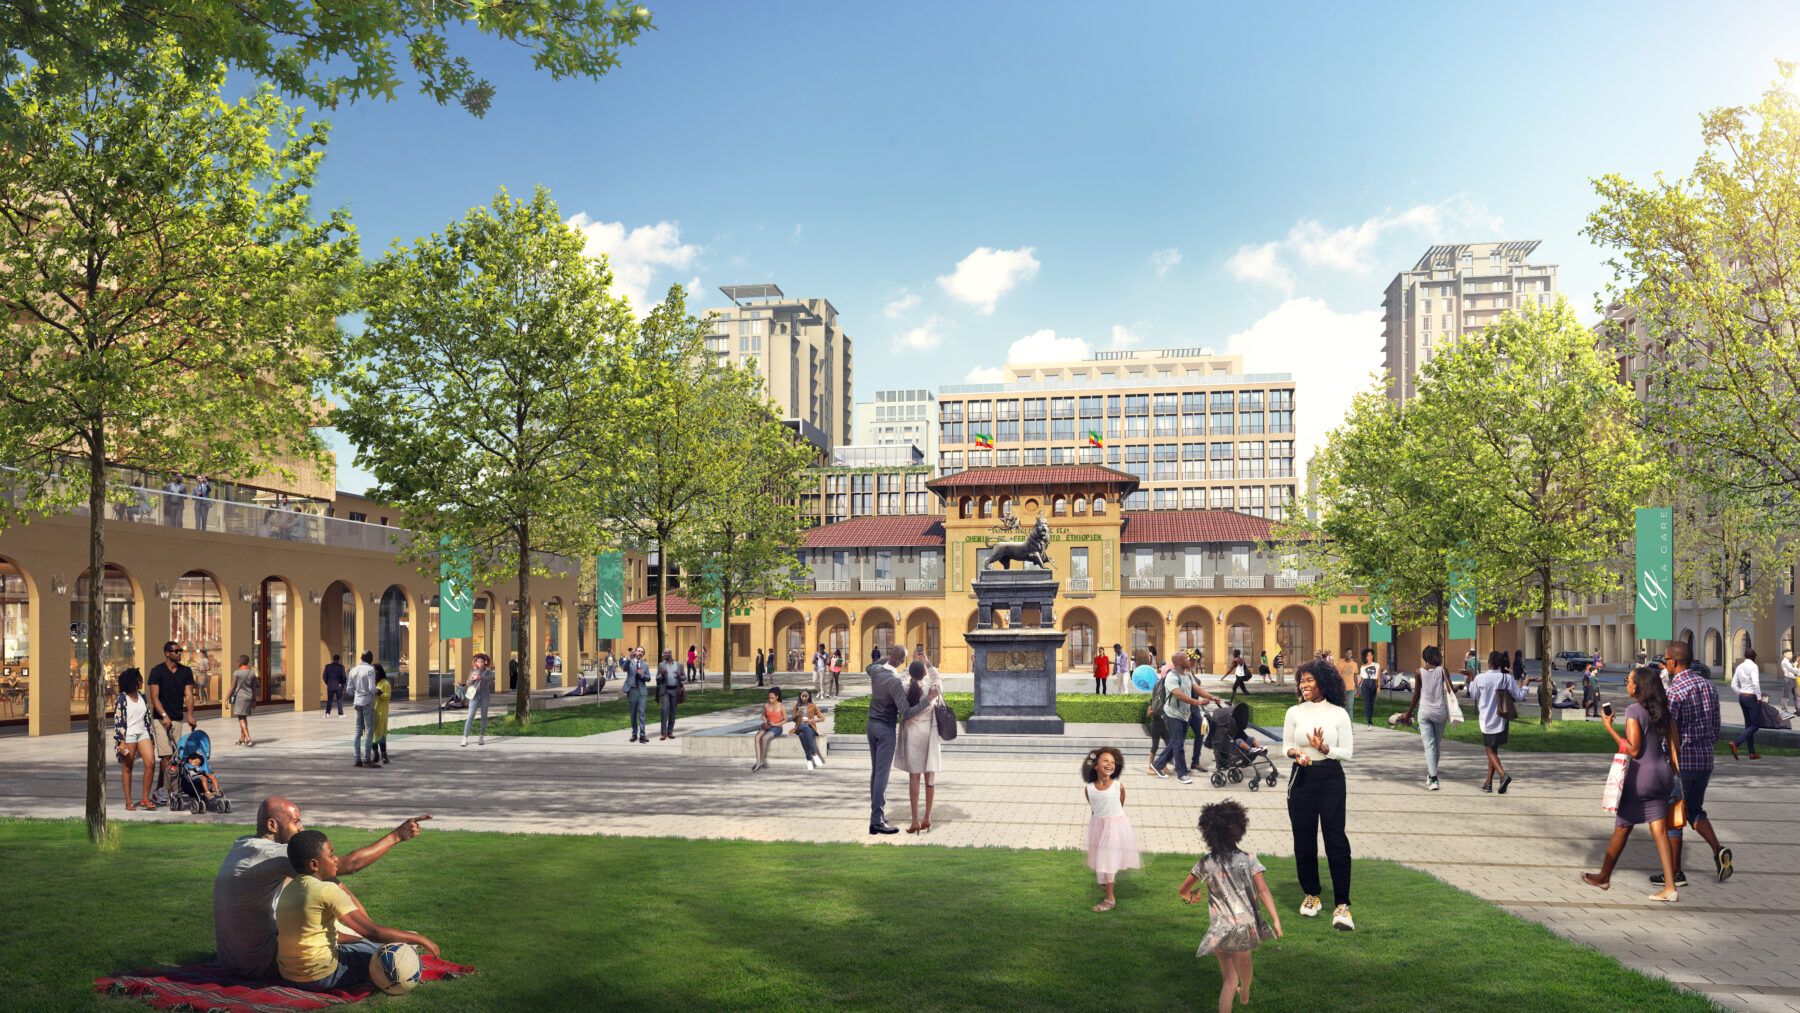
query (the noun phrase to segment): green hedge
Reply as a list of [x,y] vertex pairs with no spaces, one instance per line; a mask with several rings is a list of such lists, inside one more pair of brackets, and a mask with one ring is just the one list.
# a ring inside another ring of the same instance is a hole
[[[1058,694],[1056,698],[1056,713],[1068,723],[1138,723],[1144,714],[1148,698],[1147,694],[1102,695],[1087,694]],[[838,703],[835,711],[834,734],[861,734],[867,730],[868,698],[862,697]],[[945,700],[959,720],[966,720],[974,710],[973,693],[946,693]]]

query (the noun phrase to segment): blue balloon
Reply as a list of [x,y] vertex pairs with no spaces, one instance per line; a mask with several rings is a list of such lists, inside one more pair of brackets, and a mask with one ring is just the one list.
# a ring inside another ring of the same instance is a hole
[[1157,670],[1146,664],[1138,666],[1133,672],[1131,678],[1133,686],[1140,691],[1148,692],[1153,689],[1158,678]]

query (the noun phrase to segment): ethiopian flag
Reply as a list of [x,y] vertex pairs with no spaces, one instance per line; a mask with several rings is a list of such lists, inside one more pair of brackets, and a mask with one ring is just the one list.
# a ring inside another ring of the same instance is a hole
[[1099,432],[1091,430],[1087,434],[1087,440],[1088,446],[1095,447],[1104,447],[1104,441]]
[[978,433],[974,434],[974,442],[977,447],[992,448],[995,446],[992,434]]

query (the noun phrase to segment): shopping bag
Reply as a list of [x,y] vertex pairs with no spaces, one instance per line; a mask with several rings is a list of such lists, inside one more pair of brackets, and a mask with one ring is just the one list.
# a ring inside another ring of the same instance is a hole
[[1448,708],[1448,726],[1452,727],[1465,721],[1458,697],[1447,674],[1445,674],[1445,697]]
[[1605,783],[1602,803],[1604,811],[1613,814],[1617,813],[1631,757],[1627,753],[1621,752],[1614,755]]

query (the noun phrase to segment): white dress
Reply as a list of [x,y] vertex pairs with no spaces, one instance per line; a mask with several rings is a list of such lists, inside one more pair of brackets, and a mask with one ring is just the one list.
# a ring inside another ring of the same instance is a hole
[[[941,750],[933,706],[926,708],[918,714],[900,723],[893,767],[911,774],[934,774],[941,770]],[[936,669],[928,669],[926,676],[921,682],[923,695],[930,696],[934,690],[941,690],[941,681]],[[908,690],[911,682],[908,678]]]
[[1119,871],[1141,867],[1139,852],[1130,821],[1123,811],[1120,782],[1115,780],[1103,791],[1091,784],[1083,785],[1091,810],[1088,834],[1087,866],[1095,871],[1101,883],[1111,882]]

